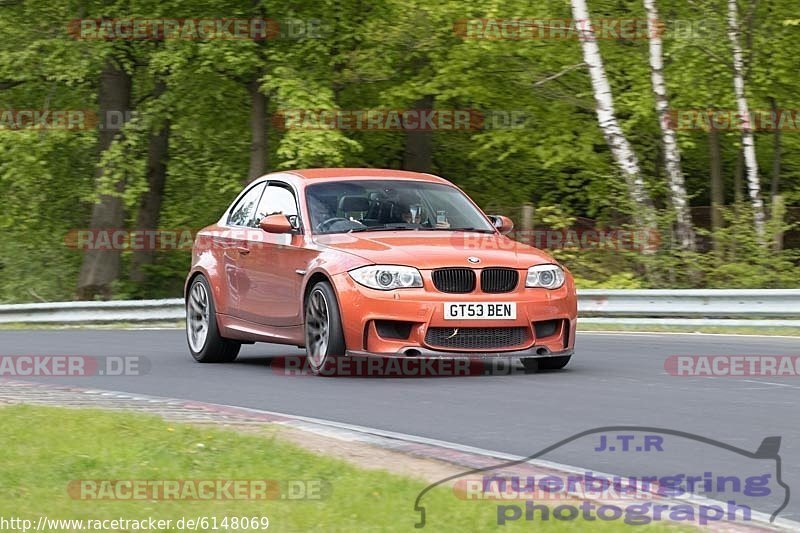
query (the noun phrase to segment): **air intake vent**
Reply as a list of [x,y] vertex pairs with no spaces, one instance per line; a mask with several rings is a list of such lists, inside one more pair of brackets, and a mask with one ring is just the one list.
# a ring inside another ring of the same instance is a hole
[[471,327],[463,328],[441,327],[431,327],[427,330],[425,341],[428,345],[443,348],[473,350],[478,349],[491,350],[516,347],[526,343],[529,339],[529,329],[525,327],[499,327],[489,328]]
[[559,326],[561,326],[562,320],[559,319],[555,320],[542,321],[534,322],[534,326],[535,334],[538,339],[549,337],[555,335],[558,331]]

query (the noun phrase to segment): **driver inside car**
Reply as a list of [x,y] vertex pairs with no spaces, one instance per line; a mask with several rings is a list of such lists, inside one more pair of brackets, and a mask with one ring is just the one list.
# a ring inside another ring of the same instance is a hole
[[401,192],[393,190],[385,190],[367,194],[366,190],[349,192],[337,197],[320,197],[310,196],[308,205],[317,231],[345,231],[361,229],[367,226],[379,226],[397,224],[417,225],[426,228],[448,229],[451,225],[445,210],[430,211],[418,193]]

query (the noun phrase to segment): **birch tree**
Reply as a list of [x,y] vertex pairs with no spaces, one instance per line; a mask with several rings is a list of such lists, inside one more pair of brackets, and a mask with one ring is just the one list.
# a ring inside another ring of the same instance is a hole
[[728,36],[732,45],[733,59],[734,88],[738,114],[742,122],[742,143],[746,178],[748,191],[752,205],[754,220],[754,227],[759,238],[763,241],[765,232],[764,223],[765,216],[763,203],[760,194],[760,185],[754,139],[750,118],[748,102],[745,95],[743,57],[740,41],[740,29],[738,19],[738,6],[736,0],[728,0]]
[[652,201],[645,187],[637,157],[616,118],[613,97],[594,31],[589,16],[586,0],[570,0],[573,18],[578,29],[584,60],[589,70],[595,102],[598,122],[615,161],[621,171],[626,183],[629,194],[637,210],[633,218],[640,227],[655,228],[655,214]]
[[681,248],[685,250],[695,250],[695,237],[688,205],[687,195],[684,178],[682,171],[680,152],[677,142],[677,136],[670,120],[668,100],[663,68],[663,48],[660,34],[661,30],[658,11],[654,0],[644,0],[644,6],[647,16],[647,20],[649,40],[649,57],[652,87],[654,95],[655,107],[661,128],[666,171],[669,185],[671,202],[676,216],[676,229],[677,239]]

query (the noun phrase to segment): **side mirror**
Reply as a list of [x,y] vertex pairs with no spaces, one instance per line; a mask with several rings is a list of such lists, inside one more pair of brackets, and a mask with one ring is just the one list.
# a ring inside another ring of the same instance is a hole
[[282,234],[292,233],[293,229],[291,223],[285,215],[281,214],[272,214],[274,215],[269,215],[261,219],[259,226],[262,230],[269,233]]
[[514,224],[512,220],[508,217],[500,215],[491,215],[489,217],[496,229],[498,229],[501,234],[505,235],[511,232],[514,228]]

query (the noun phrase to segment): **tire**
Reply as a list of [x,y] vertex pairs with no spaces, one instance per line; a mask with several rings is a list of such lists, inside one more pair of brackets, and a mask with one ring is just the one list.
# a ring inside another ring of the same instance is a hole
[[216,318],[216,311],[209,283],[203,275],[199,275],[193,280],[188,292],[186,300],[186,325],[187,341],[191,354],[196,361],[202,363],[222,363],[234,361],[238,355],[241,345],[239,342],[221,337]]
[[345,351],[345,344],[341,317],[336,296],[332,286],[326,281],[321,281],[313,286],[305,302],[305,330],[307,359],[309,370],[315,375],[327,375],[326,369],[335,368],[336,356],[343,356]]
[[558,370],[564,368],[569,362],[571,358],[571,354],[564,356],[560,356],[536,358],[520,358],[526,373],[535,373],[541,370]]

